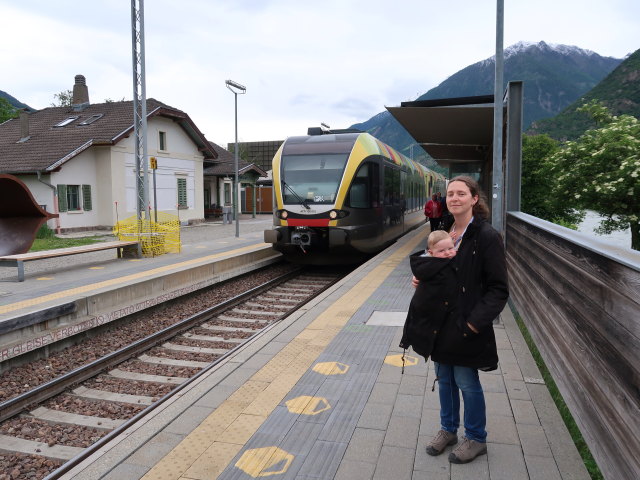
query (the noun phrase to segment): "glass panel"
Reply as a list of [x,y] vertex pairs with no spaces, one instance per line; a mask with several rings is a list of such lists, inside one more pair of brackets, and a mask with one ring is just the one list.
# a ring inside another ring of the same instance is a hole
[[369,164],[365,164],[360,167],[349,190],[348,201],[349,206],[356,208],[370,208],[369,193]]
[[69,211],[75,211],[80,210],[79,191],[79,185],[67,185],[67,205]]
[[287,184],[282,186],[284,204],[295,204],[303,202],[307,204],[330,204],[334,203],[347,159],[349,154],[316,154],[312,155],[287,155],[282,157],[282,181]]

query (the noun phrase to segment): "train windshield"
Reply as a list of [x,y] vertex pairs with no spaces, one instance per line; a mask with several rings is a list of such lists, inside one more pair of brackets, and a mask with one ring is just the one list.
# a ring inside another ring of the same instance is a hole
[[281,178],[287,188],[283,188],[283,200],[285,204],[301,203],[305,204],[334,204],[339,185],[349,153],[336,154],[290,155],[283,155],[281,162]]

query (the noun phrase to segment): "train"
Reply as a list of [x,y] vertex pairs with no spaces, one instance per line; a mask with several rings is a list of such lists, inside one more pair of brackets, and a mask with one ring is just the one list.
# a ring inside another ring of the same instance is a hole
[[360,262],[382,250],[410,230],[425,222],[424,205],[434,192],[445,192],[445,177],[406,157],[368,133],[351,130],[330,130],[322,128],[309,128],[307,136],[294,136],[286,139],[274,156],[272,167],[274,205],[273,228],[264,231],[264,242],[272,244],[289,262],[312,265],[345,264]]

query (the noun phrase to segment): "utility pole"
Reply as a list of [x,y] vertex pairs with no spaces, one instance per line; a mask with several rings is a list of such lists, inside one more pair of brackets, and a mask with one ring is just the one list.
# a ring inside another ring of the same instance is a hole
[[494,103],[493,159],[492,180],[492,226],[501,233],[504,234],[504,183],[502,145],[503,119],[503,65],[504,61],[503,48],[504,12],[504,0],[497,0],[495,72]]
[[[145,70],[144,23],[144,0],[131,0],[132,51],[133,75],[134,134],[135,140],[135,167],[137,199],[137,220],[140,227],[144,212],[146,212],[149,204],[148,195],[148,184],[147,127],[147,116]],[[138,242],[138,253],[141,257],[141,242]],[[145,213],[145,217],[149,215]]]

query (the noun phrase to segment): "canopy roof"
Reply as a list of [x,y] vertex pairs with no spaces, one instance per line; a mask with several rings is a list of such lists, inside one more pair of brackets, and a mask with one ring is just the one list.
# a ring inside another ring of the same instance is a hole
[[484,96],[464,97],[444,99],[403,102],[400,107],[388,107],[386,108],[428,154],[445,167],[450,163],[477,161],[484,160],[491,148],[493,139],[493,94]]

